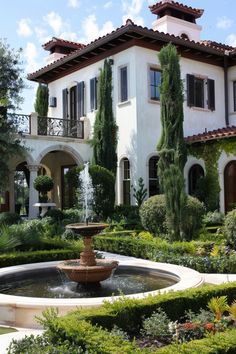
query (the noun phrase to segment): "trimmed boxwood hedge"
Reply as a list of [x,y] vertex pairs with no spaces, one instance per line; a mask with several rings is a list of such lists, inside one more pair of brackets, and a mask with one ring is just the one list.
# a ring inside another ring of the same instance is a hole
[[79,256],[79,251],[77,250],[61,249],[55,249],[53,250],[46,250],[23,252],[18,252],[1,254],[0,257],[0,267],[5,267],[23,264],[36,263],[40,262],[55,261],[65,259],[71,259],[78,258]]
[[173,344],[158,350],[142,349],[137,348],[134,343],[130,343],[112,336],[107,330],[112,329],[115,325],[132,335],[138,335],[144,317],[149,317],[153,311],[161,307],[167,314],[170,319],[174,321],[182,317],[185,311],[190,309],[197,313],[201,307],[205,309],[210,298],[217,296],[227,295],[229,303],[235,299],[236,295],[236,282],[214,286],[208,286],[196,289],[192,289],[164,294],[155,296],[150,296],[144,299],[132,299],[126,298],[110,303],[105,303],[101,308],[81,309],[74,311],[67,315],[62,317],[50,316],[50,312],[45,316],[44,323],[52,343],[58,343],[67,342],[79,345],[90,353],[104,354],[139,353],[173,354],[186,353],[206,354],[215,353],[235,353],[236,343],[236,329],[226,331],[222,333],[218,333],[214,335],[210,335],[206,338],[182,344]]

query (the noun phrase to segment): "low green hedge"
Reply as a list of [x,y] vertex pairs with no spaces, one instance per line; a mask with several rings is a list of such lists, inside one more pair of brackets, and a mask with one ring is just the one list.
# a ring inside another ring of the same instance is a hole
[[228,330],[224,332],[219,332],[215,334],[210,335],[206,338],[199,340],[194,340],[190,342],[182,344],[172,344],[152,352],[154,354],[225,354],[223,353],[232,354],[236,354],[236,329],[231,329],[233,330]]
[[218,256],[201,256],[196,254],[197,243],[200,248],[204,248],[211,247],[211,242],[196,243],[196,247],[194,247],[192,243],[178,243],[168,244],[167,242],[159,243],[155,241],[149,241],[138,239],[134,237],[117,237],[107,236],[103,236],[94,238],[94,246],[96,249],[144,259],[147,259],[158,262],[167,262],[172,264],[176,264],[192,268],[203,273],[236,273],[236,253],[234,252],[228,255],[219,254]]
[[169,318],[173,321],[179,319],[184,315],[185,311],[190,309],[194,312],[198,312],[200,308],[206,308],[207,304],[212,297],[227,295],[228,301],[230,303],[236,299],[236,282],[214,286],[211,285],[196,289],[192,289],[153,296],[149,296],[143,299],[137,299],[123,298],[113,302],[105,303],[102,307],[94,309],[82,309],[75,311],[68,315],[57,319],[55,329],[60,327],[58,334],[63,333],[67,331],[65,324],[67,320],[73,322],[75,327],[77,322],[81,320],[86,320],[95,325],[97,325],[107,329],[111,329],[115,325],[130,334],[138,334],[144,317],[150,317],[152,313],[160,307],[164,310]]
[[71,259],[78,258],[79,256],[79,251],[77,250],[63,249],[56,249],[52,250],[46,250],[22,252],[17,252],[1,254],[0,257],[0,267],[4,267],[25,264],[43,262],[51,261],[55,261],[65,259]]

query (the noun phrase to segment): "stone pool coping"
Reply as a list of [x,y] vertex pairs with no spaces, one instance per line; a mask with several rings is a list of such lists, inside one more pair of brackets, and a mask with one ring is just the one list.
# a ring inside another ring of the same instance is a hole
[[[60,315],[66,314],[67,312],[77,308],[88,307],[98,307],[106,300],[113,301],[111,300],[120,298],[121,296],[77,299],[34,298],[0,294],[0,324],[12,326],[32,328],[41,328],[40,324],[36,321],[35,316],[41,316],[42,312],[47,308],[57,308]],[[196,271],[186,267],[165,263],[154,262],[131,257],[122,256],[114,254],[102,252],[106,259],[111,259],[118,260],[120,265],[125,266],[132,266],[143,267],[147,269],[157,269],[161,272],[167,272],[171,278],[180,279],[178,283],[163,289],[159,290],[136,294],[126,295],[126,297],[133,298],[143,298],[149,295],[154,295],[171,291],[183,290],[190,288],[199,287],[204,281],[204,277]],[[19,272],[41,268],[45,268],[57,265],[61,261],[54,261],[52,262],[47,262],[21,265],[3,268],[0,269],[0,275],[6,275],[13,272]]]

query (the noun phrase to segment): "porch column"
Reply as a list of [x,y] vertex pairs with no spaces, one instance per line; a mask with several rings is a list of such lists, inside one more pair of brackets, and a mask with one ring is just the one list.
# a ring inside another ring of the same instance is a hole
[[15,170],[11,171],[10,170],[9,177],[9,206],[10,212],[15,212],[15,193],[14,178]]
[[40,166],[41,165],[27,165],[28,170],[29,168],[30,174],[29,193],[29,219],[37,218],[38,212],[38,208],[33,206],[35,205],[34,204],[38,202],[38,191],[34,188],[33,183],[35,179],[37,176],[37,172]]

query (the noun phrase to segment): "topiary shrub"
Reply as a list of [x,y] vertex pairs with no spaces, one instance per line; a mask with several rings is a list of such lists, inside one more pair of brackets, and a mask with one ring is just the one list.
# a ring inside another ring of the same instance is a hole
[[184,210],[184,221],[182,225],[183,237],[186,240],[191,240],[195,238],[197,236],[200,229],[202,225],[202,220],[205,212],[205,208],[203,203],[201,202],[196,198],[189,195],[187,197],[187,201]]
[[1,213],[0,214],[0,225],[11,225],[20,223],[22,221],[20,215],[16,213],[8,212],[3,212]]
[[228,213],[225,218],[225,224],[224,222],[227,238],[227,242],[235,248],[236,246],[236,209],[231,210],[233,211],[228,212]]
[[140,212],[141,222],[144,228],[150,232],[156,234],[161,233],[165,233],[166,231],[166,227],[165,223],[166,217],[166,207],[165,196],[163,195],[156,195],[149,198],[144,202],[140,208]]
[[48,192],[53,189],[54,183],[51,177],[46,175],[41,175],[37,177],[36,177],[34,181],[34,187],[40,194],[40,201],[42,202],[46,202],[48,201],[47,192]]

